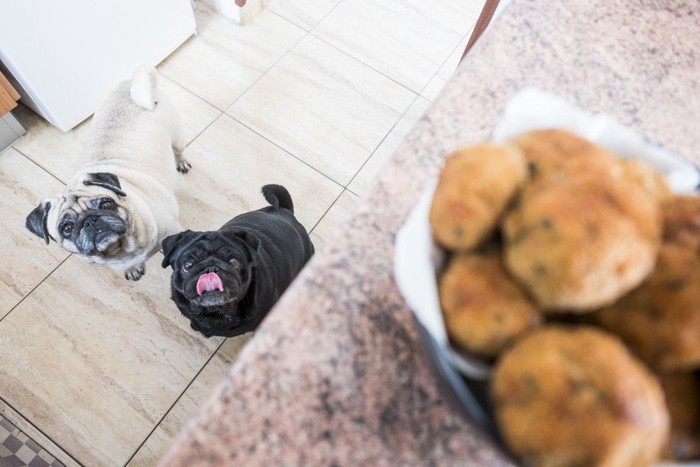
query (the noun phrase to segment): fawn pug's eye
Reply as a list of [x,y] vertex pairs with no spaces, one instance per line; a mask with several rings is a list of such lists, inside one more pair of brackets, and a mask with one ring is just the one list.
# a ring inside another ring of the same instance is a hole
[[188,261],[183,262],[182,267],[181,265],[183,271],[186,272],[188,272],[192,267],[194,263],[190,260],[186,260]]
[[105,199],[100,201],[99,205],[99,209],[104,210],[113,210],[116,208],[116,204],[113,200],[109,199]]
[[74,224],[71,222],[67,222],[62,225],[60,230],[62,235],[65,236],[70,236],[72,233],[74,228]]

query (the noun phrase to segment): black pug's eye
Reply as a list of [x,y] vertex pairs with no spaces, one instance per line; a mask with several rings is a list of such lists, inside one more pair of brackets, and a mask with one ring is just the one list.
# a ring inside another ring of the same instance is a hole
[[116,208],[116,204],[113,200],[106,198],[108,199],[101,200],[99,204],[99,209],[104,210],[113,210]]
[[181,266],[181,267],[184,272],[188,272],[192,267],[194,263],[192,261],[188,260],[184,262],[183,262]]
[[72,222],[65,222],[61,227],[61,234],[65,237],[67,237],[71,235],[73,231],[74,225]]
[[229,258],[229,263],[236,269],[240,269],[241,265],[239,260],[235,258],[231,258],[230,260]]

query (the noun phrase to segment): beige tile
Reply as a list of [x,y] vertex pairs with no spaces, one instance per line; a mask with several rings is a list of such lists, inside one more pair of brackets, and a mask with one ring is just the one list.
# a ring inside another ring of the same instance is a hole
[[226,112],[342,185],[346,185],[414,99],[416,95],[315,37],[307,36]]
[[8,420],[19,429],[38,444],[48,453],[67,467],[80,467],[80,465],[64,451],[60,448],[49,438],[28,421],[18,412],[11,407],[4,403],[0,397],[0,414]]
[[273,0],[267,7],[269,10],[281,16],[289,21],[306,30],[309,31],[333,9],[341,0]]
[[372,0],[344,0],[314,29],[312,33],[417,93],[422,90],[469,28],[471,14],[464,10],[451,7],[442,2],[427,2],[420,0],[386,0],[379,2]]
[[21,106],[15,114],[25,128],[27,132],[20,140],[13,144],[13,147],[60,180],[66,183],[70,180],[80,161],[80,153],[89,133],[90,118],[68,132],[64,133],[44,120],[27,107]]
[[226,115],[222,115],[186,149],[185,154],[194,167],[188,174],[180,178],[177,194],[180,204],[180,219],[183,227],[195,230],[208,230],[217,229],[224,223],[240,213],[261,208],[268,205],[261,194],[261,186],[270,183],[281,184],[287,188],[293,199],[296,216],[308,230],[317,222],[341,191],[342,187]]
[[[435,75],[431,79],[419,95],[433,102],[442,91],[446,84],[451,79],[459,64],[470,35],[468,32],[448,57]],[[470,33],[473,28],[473,24],[470,28]]]
[[373,187],[375,178],[379,174],[383,167],[397,149],[403,140],[429,107],[431,102],[419,96],[409,108],[401,119],[388,135],[382,143],[348,186],[353,193],[365,197]]
[[446,81],[449,81],[455,73],[465,49],[472,30],[476,20],[474,17],[474,21],[469,28],[469,33],[465,35],[440,68],[436,76]]
[[346,190],[341,195],[311,232],[311,237],[317,253],[321,250],[326,243],[330,242],[332,237],[335,233],[336,229],[340,228],[342,224],[348,220],[354,212],[360,200],[358,196]]
[[249,333],[244,335],[226,339],[221,347],[203,369],[143,445],[128,463],[128,467],[147,467],[156,465],[171,446],[189,420],[195,416],[212,391],[223,379],[243,347],[251,338],[253,334]]
[[0,257],[0,319],[69,255],[52,243],[47,246],[42,239],[37,237],[25,228],[25,219],[43,198],[54,195],[62,190],[64,185],[18,152],[11,148],[0,154],[0,196],[3,214],[0,218],[0,226],[4,234],[0,240],[0,249],[3,253]]
[[484,5],[485,0],[439,0],[443,3],[461,12],[477,18],[481,11]]
[[87,465],[123,465],[148,435],[220,344],[221,338],[206,339],[190,329],[189,324],[169,299],[169,274],[158,266],[161,259],[158,255],[149,262],[146,275],[136,283],[126,281],[121,273],[102,266],[89,264],[73,255],[18,306],[0,322],[0,393],[9,405],[20,408],[23,415],[81,463]]
[[250,25],[243,26],[239,25],[217,13],[214,9],[202,2],[197,2],[196,15],[198,34],[190,39],[160,65],[159,69],[164,74],[219,109],[224,110],[229,106],[299,40],[306,32],[270,11],[261,12]]
[[447,83],[447,80],[435,75],[429,82],[423,90],[420,95],[423,98],[432,102],[435,101]]
[[178,110],[182,118],[182,126],[184,139],[187,145],[219,116],[222,112],[209,104],[205,101],[168,78],[161,74],[158,85],[169,98]]

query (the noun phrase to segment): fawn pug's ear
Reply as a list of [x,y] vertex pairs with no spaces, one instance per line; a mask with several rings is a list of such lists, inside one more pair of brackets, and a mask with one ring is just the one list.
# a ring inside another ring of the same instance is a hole
[[49,244],[50,235],[49,235],[47,227],[47,220],[49,212],[52,206],[51,199],[45,199],[26,217],[25,225],[28,230],[37,236],[44,239],[45,243]]
[[124,197],[128,195],[121,189],[121,187],[119,180],[117,176],[111,173],[103,172],[97,173],[89,173],[83,181],[84,186],[99,186],[110,190],[118,195]]

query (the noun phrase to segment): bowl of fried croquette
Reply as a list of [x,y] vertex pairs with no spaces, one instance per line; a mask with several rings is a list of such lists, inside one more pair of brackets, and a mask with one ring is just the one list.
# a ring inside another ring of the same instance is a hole
[[[645,160],[619,156],[614,150],[566,129],[548,128],[527,131],[502,141],[466,145],[447,155],[438,179],[428,189],[404,227],[419,230],[426,251],[420,264],[415,258],[419,249],[403,228],[396,237],[396,281],[414,315],[446,396],[519,464],[531,466],[576,466],[585,465],[640,466],[700,460],[700,296],[700,218],[700,199],[689,186],[679,190],[657,166]],[[410,282],[404,270],[411,269],[424,282]]]

